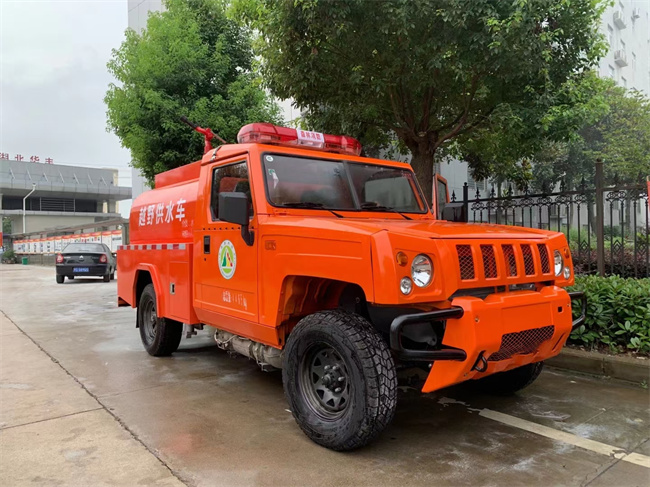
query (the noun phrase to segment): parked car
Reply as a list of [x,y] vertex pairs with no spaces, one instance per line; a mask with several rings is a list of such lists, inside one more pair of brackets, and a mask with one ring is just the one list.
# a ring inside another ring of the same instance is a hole
[[102,277],[105,283],[114,279],[116,264],[116,259],[109,248],[105,245],[100,243],[71,243],[64,248],[62,252],[57,255],[56,262],[56,280],[59,284],[63,283],[66,276],[71,279],[77,276],[84,277]]

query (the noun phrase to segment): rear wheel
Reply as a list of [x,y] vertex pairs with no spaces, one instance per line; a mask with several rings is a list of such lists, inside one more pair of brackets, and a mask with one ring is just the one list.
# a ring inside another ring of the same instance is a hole
[[69,280],[74,280],[75,276],[71,275],[67,276]]
[[337,310],[316,313],[302,319],[290,334],[286,344],[283,368],[283,379],[285,395],[295,419],[305,434],[316,443],[331,449],[340,451],[351,450],[364,446],[380,434],[391,420],[395,412],[397,395],[397,383],[394,363],[386,343],[369,322],[360,316]]
[[482,392],[501,395],[509,395],[523,389],[533,383],[540,374],[544,365],[543,361],[529,364],[504,372],[497,373],[471,382],[473,386],[477,388]]
[[176,351],[180,343],[182,335],[182,323],[165,318],[158,317],[156,310],[156,297],[154,288],[152,284],[148,284],[144,289],[140,298],[137,312],[138,314],[138,321],[141,339],[144,347],[151,356],[164,356],[169,355]]
[[115,269],[113,269],[110,274],[110,280],[114,280],[115,278]]
[[[103,282],[109,282],[110,280],[110,273],[106,273],[108,274],[103,275]],[[110,272],[109,270],[108,272]]]
[[62,284],[64,282],[65,276],[63,275],[56,275],[56,282],[60,284]]

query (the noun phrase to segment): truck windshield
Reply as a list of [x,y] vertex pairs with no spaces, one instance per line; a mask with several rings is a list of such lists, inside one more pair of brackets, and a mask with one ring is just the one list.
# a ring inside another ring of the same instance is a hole
[[409,213],[425,213],[427,209],[420,191],[417,185],[412,171],[394,167],[345,161],[306,158],[275,154],[263,154],[263,162],[267,192],[270,203],[275,206],[284,207],[358,211],[377,211]]

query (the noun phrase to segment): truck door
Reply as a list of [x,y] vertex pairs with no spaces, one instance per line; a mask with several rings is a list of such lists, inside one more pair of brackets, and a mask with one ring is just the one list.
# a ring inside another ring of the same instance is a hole
[[257,322],[258,318],[257,273],[257,257],[258,238],[254,239],[253,245],[247,245],[242,238],[240,226],[218,220],[219,192],[241,192],[246,194],[251,204],[251,228],[256,227],[252,200],[247,160],[239,159],[231,162],[220,163],[209,168],[208,188],[204,188],[204,203],[201,210],[206,212],[206,225],[195,229],[195,305],[199,318],[205,323],[236,332],[241,326],[238,320]]

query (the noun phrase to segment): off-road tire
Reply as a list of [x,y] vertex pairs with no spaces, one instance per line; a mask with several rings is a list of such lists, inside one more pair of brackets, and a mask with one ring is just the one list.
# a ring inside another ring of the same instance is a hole
[[178,349],[182,336],[183,326],[180,322],[166,318],[158,317],[156,313],[156,296],[153,284],[148,284],[144,289],[140,298],[137,311],[137,318],[142,342],[145,349],[150,355],[158,357],[170,355]]
[[510,395],[527,387],[535,381],[540,374],[544,366],[544,362],[538,362],[529,364],[504,372],[497,373],[478,380],[472,381],[472,385],[484,393],[502,395]]
[[56,275],[56,282],[59,284],[63,284],[64,282],[65,276],[63,275]]
[[[293,415],[300,428],[315,443],[333,450],[344,451],[360,448],[372,441],[385,429],[394,416],[397,399],[397,382],[394,362],[387,344],[370,323],[360,316],[340,310],[333,310],[314,313],[302,319],[291,332],[286,343],[282,373],[285,395]],[[325,417],[309,398],[307,390],[310,386],[303,377],[311,377],[312,371],[305,372],[307,357],[318,347],[333,350],[344,363],[346,372],[345,384],[350,383],[348,406],[336,417]]]

